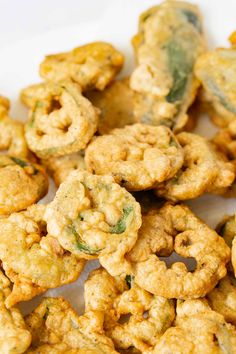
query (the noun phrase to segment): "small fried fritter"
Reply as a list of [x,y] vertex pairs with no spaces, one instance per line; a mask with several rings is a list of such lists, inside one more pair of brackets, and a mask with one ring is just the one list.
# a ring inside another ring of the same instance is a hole
[[8,155],[0,155],[0,215],[5,215],[22,210],[35,203],[41,199],[48,192],[48,178],[42,166],[30,162],[22,158],[15,157]]
[[7,309],[5,305],[5,300],[9,295],[11,291],[10,288],[10,281],[5,277],[0,270],[0,352],[3,354],[19,354],[24,353],[29,346],[31,342],[31,334],[27,329],[20,311],[16,308]]
[[214,289],[207,295],[207,299],[212,309],[217,312],[224,316],[226,322],[229,322],[236,326],[236,280],[232,275],[227,275],[225,278],[221,279]]
[[111,274],[118,275],[125,272],[130,272],[130,266],[125,257],[126,253],[129,252],[136,242],[138,230],[141,225],[141,214],[140,207],[131,194],[114,182],[113,178],[109,176],[96,176],[84,171],[77,170],[71,173],[69,176],[60,186],[53,201],[47,206],[45,216],[48,226],[48,232],[53,236],[57,238],[61,246],[73,254],[80,259],[88,259],[99,258],[100,262]]
[[99,122],[98,127],[98,132],[101,134],[105,134],[109,133],[112,129],[117,128],[123,128],[124,126],[132,124],[136,122],[136,119],[134,109],[135,98],[138,94],[129,87],[129,77],[124,79],[115,81],[110,85],[103,91],[89,91],[86,95],[95,107],[98,107],[100,110]]
[[32,335],[32,342],[29,353],[54,353],[63,353],[64,348],[64,353],[77,354],[113,354],[117,353],[111,340],[105,334],[103,328],[103,314],[93,311],[88,312],[82,316],[78,316],[65,299],[61,298],[44,298],[41,304],[30,314],[25,317],[26,324]]
[[57,157],[53,157],[46,160],[42,160],[43,165],[45,165],[47,169],[47,170],[54,180],[55,183],[57,187],[68,177],[71,172],[78,169],[85,170],[84,154],[83,152],[79,152],[77,153],[71,154]]
[[47,80],[55,82],[67,79],[71,79],[80,85],[83,91],[90,89],[94,89],[103,90],[114,78],[122,68],[124,59],[123,55],[108,43],[102,42],[93,42],[76,48],[69,52],[46,56],[40,67],[40,73],[41,77]]
[[205,53],[198,58],[194,70],[195,74],[200,81],[204,89],[204,90],[201,96],[203,107],[208,113],[215,124],[221,127],[226,127],[228,124],[236,119],[236,47],[230,48],[218,48],[214,51]]
[[211,310],[205,299],[199,299],[197,300],[187,300],[183,302],[179,301],[177,305],[177,314],[175,322],[175,326],[167,330],[155,347],[154,350],[149,352],[151,354],[165,354],[169,353],[182,354],[224,354],[228,353],[232,354],[236,354],[236,331],[234,326],[225,322],[224,317],[220,314]]
[[[43,158],[55,157],[72,153],[77,152],[85,148],[97,129],[98,117],[97,111],[87,99],[81,95],[79,86],[69,81],[43,84],[47,86],[46,91],[46,96],[42,98],[39,96],[30,112],[29,122],[26,125],[25,137],[30,148],[38,157]],[[35,92],[37,98],[37,88]]]
[[8,218],[0,219],[0,228],[1,232],[0,243],[0,257],[4,271],[13,283],[13,288],[11,293],[6,299],[5,303],[8,308],[21,301],[29,300],[36,295],[45,291],[50,288],[55,288],[61,285],[75,281],[79,276],[84,267],[84,260],[77,260],[74,256],[63,250],[56,239],[46,233],[46,224],[43,220],[45,209],[45,205],[33,205],[23,212],[11,214]]
[[27,158],[29,154],[29,152],[24,134],[24,125],[20,122],[13,119],[9,117],[9,113],[10,103],[8,99],[0,95],[0,150],[7,150],[11,156]]
[[[132,261],[133,269],[134,281],[142,288],[154,294],[168,298],[178,298],[182,299],[203,297],[214,288],[218,281],[226,275],[226,265],[230,259],[230,250],[223,239],[215,231],[211,229],[199,219],[184,205],[174,205],[167,204],[158,211],[152,211],[144,216],[142,226],[139,231],[138,241],[128,255],[128,260]],[[185,263],[176,261],[169,268],[165,262],[158,257],[163,256],[170,256],[174,251],[183,258],[194,258],[196,261],[196,268],[192,271],[188,270]]]
[[182,166],[183,162],[183,152],[177,140],[169,128],[162,126],[157,127],[141,124],[137,124],[113,130],[109,134],[94,138],[86,150],[85,155],[85,161],[87,169],[91,172],[101,175],[111,174],[116,182],[120,184],[129,190],[134,191],[149,189],[155,187],[160,183],[174,176]]
[[222,195],[233,182],[235,177],[235,169],[233,164],[226,159],[224,155],[217,151],[214,145],[213,145],[205,138],[195,134],[184,132],[177,135],[178,140],[183,149],[184,155],[184,161],[183,166],[172,179],[165,182],[156,189],[156,193],[157,195],[174,201],[192,199],[208,192]]
[[199,86],[199,82],[193,74],[193,68],[198,56],[204,52],[205,48],[205,41],[203,37],[201,16],[197,7],[188,3],[178,1],[167,1],[146,11],[140,16],[138,34],[133,38],[132,42],[134,49],[137,62],[137,67],[131,76],[131,88],[145,95],[139,97],[137,108],[138,111],[143,111],[143,115],[139,114],[141,123],[153,124],[156,125],[165,124],[176,131],[180,131],[186,125],[188,118],[187,111],[196,97],[197,91]]
[[169,300],[159,296],[152,295],[132,282],[132,278],[129,274],[125,279],[114,278],[107,273],[104,269],[101,268],[91,272],[88,279],[85,283],[85,311],[101,311],[105,316],[104,326],[106,335],[112,339],[117,350],[126,349],[132,347],[143,352],[153,347],[166,329],[170,327],[175,317],[175,310],[173,300]]

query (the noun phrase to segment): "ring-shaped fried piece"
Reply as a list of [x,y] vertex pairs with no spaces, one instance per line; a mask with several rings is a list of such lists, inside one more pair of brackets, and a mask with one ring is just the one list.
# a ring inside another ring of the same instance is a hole
[[43,220],[45,209],[45,205],[33,205],[25,211],[18,213],[13,213],[7,218],[0,219],[1,238],[0,239],[0,257],[4,271],[13,283],[13,288],[5,302],[8,308],[19,302],[29,300],[36,295],[45,291],[50,288],[54,288],[75,281],[79,276],[83,269],[84,261],[76,259],[76,257],[63,250],[56,239],[47,234],[46,228],[46,224]]
[[[126,280],[114,278],[101,268],[91,272],[85,284],[85,311],[100,311],[105,314],[104,327],[107,336],[112,339],[117,350],[126,349],[132,347],[143,352],[153,347],[159,338],[172,323],[175,317],[175,313],[174,302],[165,298],[153,295],[133,283],[131,276],[126,276]],[[125,316],[128,316],[125,321]]]
[[111,82],[121,69],[123,65],[124,59],[123,55],[112,46],[111,44],[103,42],[94,42],[75,48],[69,52],[46,56],[46,57],[40,66],[40,73],[41,77],[47,80],[55,82],[61,81],[69,78],[80,85],[83,91],[90,89],[95,89],[102,90]]
[[85,148],[97,129],[98,116],[97,111],[87,99],[81,95],[80,88],[75,84],[68,81],[57,83],[47,83],[47,96],[43,99],[37,101],[31,110],[29,120],[26,126],[25,137],[30,148],[39,158],[46,158],[64,155],[76,152]]
[[221,127],[225,127],[231,122],[236,119],[236,88],[235,90],[236,82],[236,48],[218,48],[215,50],[201,55],[197,60],[194,71],[197,77],[203,86],[204,90],[201,96],[203,107],[208,113],[215,124]]
[[8,99],[0,95],[0,150],[7,150],[11,156],[16,156],[20,157],[27,158],[29,154],[29,152],[24,134],[24,125],[20,121],[14,120],[9,116],[10,103]]
[[195,99],[199,85],[199,82],[193,74],[193,68],[198,56],[204,52],[205,48],[205,41],[203,36],[201,16],[197,7],[191,4],[180,1],[165,1],[161,5],[153,7],[141,14],[139,21],[139,31],[132,41],[137,62],[137,67],[131,76],[131,88],[145,95],[141,97],[140,95],[137,110],[142,112],[142,106],[145,106],[140,122],[157,125],[161,124],[165,124],[170,127],[175,131],[180,131],[186,125],[188,118],[187,111]]
[[18,309],[14,307],[8,310],[5,305],[5,300],[9,295],[11,291],[10,288],[10,281],[5,277],[0,270],[0,352],[5,354],[18,354],[25,353],[31,342],[31,334],[27,329],[23,317]]
[[138,230],[141,225],[141,215],[140,206],[131,194],[114,182],[113,178],[109,176],[96,176],[84,171],[77,170],[71,173],[69,176],[60,186],[53,201],[47,206],[45,216],[44,216],[48,226],[48,231],[52,236],[56,237],[63,248],[69,251],[80,259],[83,258],[87,259],[98,258],[103,266],[112,274],[117,275],[126,272],[130,272],[130,265],[125,258],[126,253],[130,251],[137,239]]
[[157,127],[141,124],[136,124],[123,128],[112,130],[109,134],[94,138],[86,150],[85,155],[85,161],[88,171],[101,175],[112,175],[115,181],[131,191],[149,189],[157,186],[159,183],[171,178],[176,174],[183,164],[183,152],[176,138],[169,128],[162,126]]
[[[32,335],[32,344],[28,353],[51,353],[61,353],[64,347],[64,353],[77,354],[116,354],[112,341],[105,334],[103,328],[103,314],[93,311],[88,312],[81,316],[80,316],[75,312],[67,301],[62,298],[44,298],[40,305],[30,314],[26,316],[25,321]],[[52,348],[52,351],[47,351],[45,350]],[[41,347],[44,351],[41,351]]]
[[217,312],[224,316],[226,322],[229,322],[236,326],[236,279],[232,275],[228,275],[220,280],[214,289],[207,295],[207,299],[212,309]]
[[[168,298],[178,298],[182,299],[203,297],[214,288],[218,281],[226,275],[226,265],[230,259],[230,250],[223,239],[215,231],[211,229],[199,219],[184,205],[173,205],[167,204],[156,212],[156,223],[152,222],[147,223],[148,218],[148,214],[144,217],[142,226],[139,232],[139,237],[136,244],[127,257],[133,263],[133,274],[135,277],[135,282],[142,288],[154,294]],[[169,255],[174,251],[183,258],[194,258],[196,261],[196,266],[193,271],[189,271],[184,262],[175,262],[168,268],[165,261],[160,259],[160,255]],[[152,210],[151,217],[153,220],[155,214]]]
[[23,158],[20,158],[7,155],[0,155],[0,215],[5,215],[22,210],[35,203],[41,199],[48,191],[48,178],[42,166],[28,161]]
[[205,353],[217,354],[230,353],[235,354],[236,342],[236,332],[235,327],[225,321],[224,317],[220,314],[211,310],[205,299],[199,299],[197,300],[185,300],[187,301],[177,303],[177,314],[175,322],[175,326],[167,330],[153,350],[148,353],[153,354],[164,354],[168,353],[189,354],[207,354]]
[[157,195],[173,201],[192,199],[208,192],[217,194],[221,194],[227,190],[227,187],[231,186],[235,177],[235,169],[232,163],[227,160],[224,155],[217,151],[214,145],[213,145],[205,138],[195,134],[184,132],[177,135],[178,140],[183,149],[184,155],[184,161],[182,169],[177,172],[176,176],[160,185],[156,190]]

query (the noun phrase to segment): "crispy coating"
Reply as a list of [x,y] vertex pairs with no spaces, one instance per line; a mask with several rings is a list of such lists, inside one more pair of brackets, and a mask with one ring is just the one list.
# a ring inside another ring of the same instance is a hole
[[[105,336],[103,328],[103,314],[93,311],[88,312],[82,316],[78,316],[65,299],[61,298],[44,298],[41,304],[29,315],[25,319],[27,325],[32,335],[32,344],[29,353],[59,353],[63,353],[94,354],[116,354],[112,340]],[[42,347],[44,351],[40,351]],[[52,351],[49,350],[50,347]]]
[[85,170],[84,154],[83,152],[80,152],[72,154],[57,157],[53,157],[49,159],[45,160],[42,160],[43,165],[45,165],[50,175],[52,176],[57,187],[63,182],[64,182],[71,172],[77,169],[84,170]]
[[[226,265],[230,258],[230,250],[223,239],[215,231],[211,229],[199,219],[184,205],[174,205],[167,204],[158,211],[153,211],[143,217],[143,223],[139,233],[139,237],[136,244],[127,257],[133,264],[133,274],[135,277],[135,282],[144,289],[154,294],[168,298],[196,298],[205,296],[217,283],[222,278],[226,275]],[[175,262],[169,268],[165,262],[158,257],[163,256],[168,256],[174,251],[183,258],[194,258],[196,262],[196,266],[193,271],[189,271],[183,262]]]
[[231,275],[227,275],[225,278],[221,279],[214,289],[207,295],[207,299],[212,309],[217,312],[224,316],[226,322],[229,322],[236,326],[236,279]]
[[228,126],[224,128],[219,130],[213,138],[212,140],[214,144],[216,144],[218,149],[224,153],[230,160],[236,160],[236,120],[231,122]]
[[140,16],[138,34],[134,37],[132,41],[138,66],[131,76],[131,87],[135,90],[144,94],[144,96],[138,96],[137,109],[142,123],[155,124],[153,125],[165,124],[177,131],[181,130],[186,125],[188,118],[186,112],[194,100],[199,86],[199,82],[193,74],[193,67],[197,58],[205,49],[205,42],[203,36],[202,29],[201,16],[197,7],[187,3],[178,1],[165,1],[161,5],[153,7],[146,11]]
[[115,81],[110,85],[103,91],[89,91],[86,95],[93,105],[99,108],[101,112],[99,119],[98,130],[100,134],[105,134],[109,133],[112,129],[117,128],[123,128],[124,126],[132,124],[136,122],[135,111],[134,112],[135,97],[140,95],[132,90],[129,85],[129,77],[124,79]]
[[235,327],[230,324],[226,323],[223,316],[216,312],[211,310],[205,299],[197,300],[187,300],[184,302],[178,302],[177,309],[177,315],[175,323],[175,327],[168,329],[157,344],[153,351],[146,352],[149,354],[165,354],[169,353],[182,354],[222,354],[227,353],[236,354],[236,332]]
[[232,243],[231,256],[231,262],[234,270],[234,274],[236,278],[236,238],[235,236]]
[[46,224],[43,220],[43,216],[45,211],[45,206],[41,205],[33,205],[23,212],[11,214],[8,218],[0,219],[1,238],[0,239],[0,257],[4,271],[13,283],[13,288],[11,293],[7,298],[5,302],[8,308],[21,301],[29,300],[34,296],[50,288],[54,288],[74,281],[78,278],[83,268],[84,264],[83,260],[78,260],[72,255],[63,250],[56,239],[46,233]]
[[81,95],[80,88],[74,83],[67,81],[56,83],[49,83],[43,84],[46,86],[45,97],[37,96],[38,89],[34,90],[37,100],[30,112],[29,120],[26,126],[25,137],[30,148],[39,158],[46,158],[59,156],[77,152],[85,148],[95,132],[97,128],[98,116],[97,111],[87,99]]
[[[101,268],[91,272],[88,279],[85,284],[85,311],[101,311],[105,316],[104,326],[107,336],[112,339],[117,350],[133,347],[142,352],[154,346],[161,335],[172,323],[175,317],[175,312],[173,300],[169,300],[159,296],[152,295],[132,282],[132,276],[126,276],[126,280],[117,279],[108,274],[104,269]],[[124,317],[130,315],[129,319]]]
[[29,152],[24,134],[24,125],[20,122],[12,119],[9,116],[10,103],[8,99],[0,95],[0,150],[8,150],[8,152],[11,156],[27,158],[29,154]]
[[19,310],[16,308],[7,309],[5,305],[5,300],[9,295],[11,291],[10,288],[10,281],[5,277],[0,270],[0,352],[3,354],[17,354],[24,353],[29,346],[31,341],[31,334],[26,328],[24,320]]
[[91,172],[101,175],[108,174],[113,176],[115,181],[131,191],[149,189],[155,187],[160,183],[174,176],[182,166],[183,162],[183,152],[177,140],[169,128],[162,126],[157,127],[141,124],[136,124],[120,129],[114,129],[110,134],[94,138],[86,150],[85,155],[85,161],[87,169]]
[[204,90],[201,96],[203,107],[208,113],[215,124],[221,127],[226,127],[231,122],[236,119],[236,88],[235,90],[236,82],[236,48],[230,48],[226,49],[222,48],[218,48],[215,50],[204,54],[199,57],[196,63],[194,71],[203,86]]
[[157,195],[175,201],[195,198],[207,192],[218,194],[223,194],[233,182],[235,177],[235,169],[232,163],[227,160],[207,139],[198,135],[185,132],[183,132],[177,135],[177,138],[184,151],[184,161],[183,166],[172,179],[165,182],[156,189]]
[[32,163],[22,158],[15,157],[8,155],[0,155],[0,215],[6,215],[26,208],[41,199],[48,191],[48,179],[44,169],[40,165]]
[[46,56],[40,67],[40,74],[42,78],[50,81],[57,82],[68,78],[79,84],[84,92],[89,89],[95,89],[102,90],[111,82],[121,69],[123,65],[124,59],[123,55],[112,46],[111,44],[103,42],[94,42],[75,48],[69,52]]
[[124,272],[130,271],[130,266],[125,257],[126,253],[133,247],[137,239],[137,234],[141,224],[141,214],[140,207],[131,194],[114,182],[113,178],[109,176],[96,176],[84,171],[76,170],[70,174],[68,178],[62,183],[58,190],[54,199],[47,207],[45,215],[45,219],[48,224],[48,232],[52,235],[57,238],[62,247],[70,252],[80,259],[83,258],[87,259],[98,258],[103,266],[113,275],[118,275]]

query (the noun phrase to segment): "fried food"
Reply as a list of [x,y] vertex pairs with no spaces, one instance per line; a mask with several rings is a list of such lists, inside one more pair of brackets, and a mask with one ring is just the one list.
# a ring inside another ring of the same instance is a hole
[[57,157],[53,157],[46,160],[43,160],[42,163],[46,166],[47,170],[51,176],[52,176],[57,187],[63,182],[64,182],[71,172],[78,169],[85,170],[84,154],[83,152],[79,152],[77,153],[71,154]]
[[86,95],[93,105],[99,108],[101,113],[99,118],[98,131],[101,134],[105,134],[109,133],[112,129],[117,128],[122,128],[127,125],[134,124],[136,120],[134,108],[135,101],[135,97],[139,95],[139,94],[132,90],[129,85],[129,77],[124,79],[115,81],[108,86],[105,90],[100,92],[95,90],[93,91],[89,91]]
[[177,135],[178,140],[183,149],[184,155],[184,161],[183,166],[172,179],[169,180],[160,185],[156,190],[157,195],[173,201],[192,199],[208,192],[218,194],[223,194],[233,183],[235,176],[235,169],[232,163],[227,160],[207,139],[198,135],[185,132],[183,132]]
[[236,160],[236,118],[234,122],[233,120],[228,126],[224,128],[219,130],[213,138],[212,140],[215,145],[216,143],[217,148],[221,151],[231,160]]
[[[44,298],[41,304],[29,315],[25,319],[27,325],[32,335],[32,344],[28,353],[54,353],[53,349],[60,347],[58,348],[62,351],[55,351],[55,353],[63,353],[63,348],[65,349],[64,353],[89,354],[113,354],[117,353],[111,340],[105,334],[103,328],[103,314],[93,311],[88,312],[82,316],[78,316],[65,299],[61,298]],[[41,348],[45,349],[45,346],[52,348],[52,351],[41,351]]]
[[[138,240],[134,247],[129,253],[127,258],[132,262],[135,281],[140,287],[154,294],[168,298],[178,298],[182,299],[203,297],[214,288],[218,281],[226,275],[226,265],[230,259],[230,250],[223,239],[215,231],[211,229],[193,214],[187,206],[167,204],[158,211],[152,211],[143,217],[142,227],[140,228]],[[169,257],[174,251],[183,258],[194,258],[196,262],[196,266],[193,271],[189,271],[183,262],[175,262],[169,268],[164,261],[160,259],[160,256]]]
[[0,215],[6,215],[16,211],[19,211],[24,209],[41,199],[48,191],[48,179],[44,169],[40,165],[32,163],[22,158],[15,157],[8,155],[0,155]]
[[138,230],[141,225],[141,214],[140,207],[131,194],[114,182],[113,178],[109,176],[96,176],[84,171],[77,170],[71,173],[67,179],[61,184],[54,199],[46,208],[45,219],[48,224],[48,232],[57,239],[62,247],[70,252],[80,259],[88,259],[99,258],[101,264],[113,275],[118,275],[122,273],[130,271],[130,266],[125,257],[126,253],[129,252],[136,242]]
[[29,154],[29,152],[24,134],[24,125],[20,122],[12,119],[9,115],[10,103],[8,99],[0,95],[0,150],[7,150],[11,156],[27,158]]
[[124,59],[123,55],[112,46],[111,44],[103,42],[94,42],[75,48],[69,52],[46,56],[40,67],[40,74],[42,78],[54,82],[58,82],[69,78],[80,85],[83,91],[90,89],[102,90],[111,82],[121,69],[123,65]]
[[[30,112],[30,117],[26,126],[25,137],[30,148],[38,157],[43,158],[55,157],[72,153],[77,152],[85,148],[88,143],[97,129],[98,117],[98,112],[86,98],[81,95],[79,86],[68,81],[57,83],[47,83],[46,96],[41,99],[39,94],[37,101]],[[38,91],[36,88],[36,95]]]
[[0,219],[0,227],[1,231],[0,244],[0,258],[2,262],[3,269],[13,284],[13,289],[6,299],[5,303],[8,308],[21,301],[29,300],[36,295],[45,291],[50,288],[55,288],[61,285],[75,281],[79,276],[84,267],[84,261],[76,259],[76,257],[63,250],[56,239],[47,233],[46,224],[43,220],[45,209],[45,205],[33,205],[23,212],[11,214],[8,218]]
[[[85,284],[85,311],[99,311],[105,314],[104,326],[106,335],[112,339],[117,350],[126,349],[132,347],[143,352],[154,346],[159,338],[172,323],[175,317],[175,313],[174,302],[165,298],[153,295],[142,289],[132,282],[132,276],[126,276],[126,280],[118,278],[114,278],[101,268],[91,272],[88,279]],[[128,314],[131,317],[125,319]]]
[[112,130],[109,135],[104,135],[100,137],[96,137],[89,145],[85,153],[85,161],[88,171],[101,175],[108,174],[113,176],[115,181],[131,191],[149,189],[155,187],[160,183],[174,176],[182,166],[183,162],[183,152],[177,140],[169,128],[162,126],[155,127],[142,124],[135,124],[124,128]]
[[[145,95],[140,97],[137,109],[143,111],[139,121],[153,125],[165,124],[176,131],[180,131],[186,124],[188,119],[187,111],[195,99],[199,85],[199,82],[194,75],[193,70],[197,57],[205,51],[205,41],[203,37],[201,16],[197,7],[193,5],[184,2],[166,1],[160,5],[151,8],[143,13],[140,17],[138,34],[133,38],[132,42],[134,49],[137,62],[137,67],[131,76],[131,88]],[[145,109],[141,108],[144,104]]]
[[218,48],[214,51],[205,53],[198,58],[194,70],[196,76],[200,80],[204,90],[201,96],[203,107],[208,113],[215,124],[221,127],[226,127],[228,124],[236,119],[236,88],[235,90],[236,82],[236,47],[230,48]]
[[207,295],[207,299],[212,309],[217,312],[224,316],[226,322],[229,322],[236,326],[236,280],[232,275],[227,275],[225,278],[221,279],[214,289]]
[[10,281],[5,277],[0,270],[0,352],[4,354],[17,354],[24,353],[30,345],[31,341],[31,334],[27,329],[23,318],[19,310],[16,308],[7,309],[5,305],[5,300],[9,295],[11,291],[10,288]]
[[187,300],[183,302],[179,301],[177,305],[177,314],[175,324],[175,326],[167,330],[155,347],[154,350],[149,352],[151,354],[164,354],[168,353],[185,354],[207,354],[205,353],[217,354],[230,353],[235,354],[236,342],[236,331],[234,326],[225,322],[224,317],[220,314],[211,310],[205,299],[199,299],[197,300]]

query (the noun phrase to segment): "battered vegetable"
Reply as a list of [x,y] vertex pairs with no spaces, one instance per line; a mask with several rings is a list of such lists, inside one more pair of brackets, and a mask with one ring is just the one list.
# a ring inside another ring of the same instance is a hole
[[21,301],[29,300],[36,295],[45,291],[50,288],[54,288],[74,281],[78,278],[83,268],[84,264],[83,260],[78,260],[72,255],[62,249],[56,239],[46,233],[46,224],[43,220],[43,215],[45,211],[45,206],[41,205],[35,205],[20,213],[14,213],[7,218],[0,219],[1,238],[0,239],[0,257],[4,271],[13,283],[13,287],[12,291],[7,297],[5,303],[8,308]]
[[48,179],[44,169],[40,165],[34,164],[22,158],[15,157],[8,155],[0,155],[0,215],[6,215],[16,211],[19,211],[24,209],[41,199],[47,192],[48,188]]
[[76,354],[116,354],[112,340],[105,336],[103,328],[103,316],[95,311],[88,312],[82,316],[78,316],[65,299],[61,298],[44,298],[41,304],[29,315],[25,319],[27,325],[32,335],[32,344],[28,353],[54,353],[63,353]]
[[203,85],[204,91],[202,97],[203,104],[215,124],[223,128],[236,119],[236,91],[235,87],[236,81],[236,47],[230,48],[218,48],[214,51],[203,54],[197,61],[194,72]]
[[184,155],[184,161],[183,166],[172,179],[165,182],[156,189],[157,196],[162,196],[168,199],[176,201],[196,198],[204,193],[209,192],[217,194],[223,194],[233,183],[235,176],[235,169],[232,163],[231,163],[205,138],[191,133],[183,132],[177,135],[178,140],[183,149]]
[[24,125],[20,122],[13,119],[9,117],[9,113],[10,103],[8,99],[0,95],[0,150],[7,150],[11,156],[19,156],[24,158],[28,158],[29,152],[24,134]]
[[78,170],[71,173],[67,179],[60,185],[55,198],[46,208],[45,219],[48,224],[48,232],[53,236],[57,238],[62,247],[70,252],[80,259],[87,259],[98,258],[103,266],[113,275],[118,275],[126,272],[130,272],[130,266],[125,257],[126,253],[133,247],[137,239],[138,230],[141,225],[141,216],[140,207],[131,194],[114,182],[113,178],[108,176],[95,176],[87,172]]
[[129,86],[129,80],[127,77],[126,79],[120,80],[115,81],[108,86],[105,90],[100,92],[95,90],[87,93],[88,99],[92,102],[94,106],[98,107],[101,111],[99,119],[98,130],[100,134],[104,134],[109,133],[112,129],[117,128],[121,128],[127,125],[134,124],[136,120],[134,108],[136,96],[139,96],[139,94],[132,90]]
[[[153,347],[159,338],[172,323],[175,316],[174,304],[173,300],[169,300],[159,296],[155,296],[142,289],[132,282],[129,282],[130,288],[128,290],[124,280],[110,276],[104,269],[101,268],[90,273],[89,277],[85,284],[85,311],[101,311],[105,316],[104,328],[106,333],[113,341],[117,350],[126,349],[132,347],[143,352]],[[129,315],[131,316],[125,319]]]
[[139,102],[142,106],[142,100],[147,109],[139,120],[143,123],[158,125],[163,123],[176,131],[181,130],[186,124],[188,119],[187,110],[193,102],[197,93],[199,83],[193,73],[193,67],[199,55],[203,53],[205,46],[202,30],[201,17],[198,8],[194,5],[183,2],[171,1],[166,1],[160,5],[151,8],[145,12],[140,17],[138,34],[134,37],[132,42],[134,47],[137,62],[138,66],[131,76],[131,88],[146,95]]
[[90,89],[94,89],[103,90],[113,79],[122,68],[124,59],[123,55],[108,43],[102,42],[94,42],[76,48],[69,52],[46,56],[46,57],[40,66],[40,74],[44,79],[55,82],[69,78],[80,85],[83,91]]
[[216,312],[211,310],[206,301],[201,299],[196,300],[189,300],[177,303],[177,315],[175,323],[175,327],[172,327],[166,331],[154,349],[148,353],[153,354],[164,354],[168,353],[189,354],[203,354],[210,353],[218,354],[235,353],[236,343],[236,332],[235,327],[225,322],[224,317]]
[[[135,277],[135,282],[144,289],[154,294],[168,298],[178,298],[182,299],[203,297],[214,288],[218,281],[226,275],[226,265],[230,259],[230,250],[222,238],[194,215],[186,206],[182,205],[173,206],[168,203],[158,211],[153,211],[143,217],[143,223],[139,233],[139,237],[136,244],[127,257],[133,264],[133,274]],[[196,261],[196,266],[193,271],[189,271],[183,262],[175,262],[169,268],[164,261],[159,258],[161,256],[170,256],[174,251],[183,258],[194,258]]]
[[10,281],[0,271],[0,352],[3,354],[18,354],[25,353],[30,344],[31,340],[31,334],[27,329],[23,318],[19,310],[16,308],[7,309],[4,302],[11,292],[10,287]]
[[160,183],[174,176],[182,166],[183,162],[183,152],[177,140],[169,128],[162,126],[155,127],[142,124],[136,124],[120,129],[115,129],[111,131],[109,135],[104,135],[100,137],[96,137],[90,144],[86,150],[85,155],[86,166],[89,171],[101,175],[109,174],[113,176],[116,182],[132,191],[142,190],[155,187]]
[[30,117],[26,127],[25,133],[27,142],[31,150],[38,156],[42,158],[46,158],[64,155],[80,151],[85,148],[95,132],[97,128],[98,116],[97,111],[87,99],[81,95],[79,86],[69,81],[65,81],[57,84],[48,83],[46,92],[47,96],[41,100],[37,100],[30,113]]

